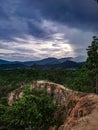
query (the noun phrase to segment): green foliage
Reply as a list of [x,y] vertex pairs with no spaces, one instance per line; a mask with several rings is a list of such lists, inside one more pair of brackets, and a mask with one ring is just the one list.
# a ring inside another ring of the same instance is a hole
[[39,69],[38,66],[34,65],[33,67],[29,69],[9,70],[1,70],[0,73],[0,130],[37,130],[40,128],[44,128],[42,129],[48,130],[48,128],[56,123],[54,119],[54,114],[57,109],[57,108],[52,102],[51,96],[47,95],[47,94],[45,90],[39,89],[35,89],[31,90],[27,88],[24,90],[23,97],[19,100],[18,100],[11,106],[7,106],[7,94],[13,90],[21,86],[21,84],[29,85],[30,84],[35,80],[46,80],[61,84],[74,90],[76,90],[84,92],[95,92],[95,87],[97,83],[98,85],[96,78],[97,79],[95,75],[98,74],[98,38],[94,37],[94,39],[91,44],[92,45],[88,47],[87,51],[88,57],[86,63],[82,68],[75,70],[59,68],[53,69],[55,68],[49,69]]
[[76,70],[61,69],[45,69],[45,70],[34,68],[36,67],[29,69],[12,70],[6,70],[0,71],[0,97],[3,97],[7,95],[8,93],[17,88],[20,87],[21,84],[29,85],[31,83],[35,80],[45,80],[61,84],[72,89],[77,90],[83,91],[86,92],[93,92],[96,90],[91,86],[95,86],[94,85],[95,82],[92,81],[95,81],[94,76],[88,69],[84,66],[81,70],[81,68]]
[[58,69],[45,69],[47,70],[38,69],[34,67],[35,68],[28,69],[12,70],[1,70],[0,73],[0,97],[5,96],[10,92],[15,89],[19,87],[22,84],[29,84],[35,80],[46,80],[61,84],[67,84],[67,83],[71,78],[72,80],[73,75],[75,75],[75,70]]
[[4,122],[3,123],[6,127],[7,130],[38,130],[38,129],[43,127],[46,130],[51,126],[54,124],[53,116],[55,111],[56,111],[56,107],[52,102],[52,100],[51,97],[43,90],[38,89],[40,90],[33,89],[35,90],[26,89],[24,92],[23,97],[15,102],[12,106],[6,106],[6,110],[5,108],[4,113],[3,112],[2,113],[3,109],[0,114],[2,115],[0,119],[2,119],[0,122]]
[[0,102],[0,104],[7,105],[8,104],[7,101],[7,97],[1,97]]
[[92,83],[92,87],[96,87],[96,93],[98,93],[98,39],[95,35],[93,38],[92,44],[91,42],[91,46],[88,46],[87,52],[88,56],[86,63],[86,68],[89,72],[89,79],[91,79]]
[[75,76],[73,78],[69,83],[69,86],[74,90],[76,90],[84,92],[95,92],[95,88],[92,87],[92,81],[89,77],[89,72],[85,67],[84,65],[83,68],[82,68],[76,72]]
[[98,71],[98,38],[94,36],[93,39],[92,44],[91,42],[91,46],[88,46],[87,52],[88,56],[86,64],[88,68],[89,69],[95,71],[95,72]]

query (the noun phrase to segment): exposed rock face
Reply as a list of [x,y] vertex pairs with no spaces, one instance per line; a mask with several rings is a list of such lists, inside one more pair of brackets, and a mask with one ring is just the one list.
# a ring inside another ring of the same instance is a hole
[[[68,89],[63,86],[62,85],[50,82],[42,81],[37,81],[33,82],[30,86],[31,89],[36,88],[42,88],[46,89],[47,93],[54,98],[53,99],[54,104],[59,105],[63,105],[64,104],[66,100],[70,93],[71,95],[72,91],[73,90]],[[10,93],[9,92],[8,99],[8,104],[10,105],[16,100],[20,98],[21,98],[23,92],[24,86],[23,85],[21,86],[17,89],[13,91]]]
[[74,95],[74,98],[72,95],[69,100],[70,101],[75,102],[75,105],[72,105],[71,111],[69,112],[69,116],[68,116],[66,120],[65,118],[65,122],[61,127],[60,125],[59,130],[98,130],[98,96],[93,94],[87,94],[80,96],[81,94],[77,96]]
[[[57,127],[53,128],[50,129],[53,130],[98,130],[98,96],[94,94],[87,94],[74,91],[71,90],[61,85],[50,82],[42,81],[37,81],[30,85],[30,87],[31,89],[36,88],[45,88],[48,94],[53,97],[53,102],[57,105],[61,106],[59,111],[56,112],[55,117],[60,123],[59,123]],[[12,105],[13,102],[18,99],[21,98],[23,92],[24,86],[22,86],[17,89],[11,92],[8,96],[8,104],[11,105]]]
[[24,92],[22,92],[24,88],[25,87],[21,86],[20,87],[16,89],[10,93],[8,95],[8,105],[12,105],[13,103],[14,102],[18,99],[22,97],[22,93]]

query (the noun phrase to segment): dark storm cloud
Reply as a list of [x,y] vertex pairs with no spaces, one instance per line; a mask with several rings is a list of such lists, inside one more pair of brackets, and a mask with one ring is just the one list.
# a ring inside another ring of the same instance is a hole
[[46,35],[46,33],[44,29],[39,26],[41,22],[41,17],[40,19],[41,15],[40,14],[34,6],[27,2],[27,0],[19,0],[15,1],[7,0],[3,1],[1,0],[0,3],[0,39],[7,40],[12,40],[14,36],[15,37],[24,37],[24,35],[34,35],[36,38],[36,36],[40,37]]
[[[3,59],[11,61],[17,61],[18,59],[18,62],[20,58],[21,59],[24,61],[26,59],[28,59],[28,56],[24,54],[20,53],[9,53],[3,54],[5,53],[0,53],[0,59]],[[20,59],[20,61],[21,61],[21,60]]]
[[92,0],[68,0],[41,0],[43,1],[37,0],[13,0],[15,1],[9,0],[1,0],[0,5],[0,19],[1,17],[0,24],[0,39],[7,39],[13,37],[20,37],[24,36],[24,34],[32,35],[39,38],[44,38],[52,32],[51,31],[49,32],[44,28],[41,27],[41,23],[43,19],[45,19],[58,22],[62,24],[64,24],[70,27],[75,27],[75,28],[96,30],[97,32],[98,26],[98,7],[96,3]]
[[[82,53],[84,56],[84,49],[87,48],[88,44],[89,44],[91,39],[90,39],[93,35],[98,34],[98,4],[93,0],[40,0],[0,0],[0,54],[1,58],[8,57],[7,59],[11,59],[11,57],[17,60],[18,59],[22,60],[29,59],[30,55],[33,59],[38,58],[44,58],[48,56],[59,56],[57,57],[64,56],[74,54],[74,52],[78,54]],[[69,46],[69,50],[67,52],[68,46],[66,50],[66,44],[70,45]],[[48,52],[49,54],[46,53]]]
[[92,0],[73,0],[75,1],[71,0],[53,0],[55,1],[51,0],[47,1],[48,0],[44,0],[42,3],[42,8],[41,8],[43,12],[44,16],[52,20],[54,20],[60,22],[64,24],[66,24],[71,27],[79,28],[83,29],[81,28],[85,29],[85,27],[89,29],[96,29],[97,31],[98,27],[98,7],[97,3],[96,3]]
[[96,29],[96,30],[98,29],[97,25],[98,21],[98,17],[95,16],[98,16],[98,7],[97,3],[93,0],[73,0],[75,1],[71,0],[42,0],[40,3],[40,0],[27,0],[29,1],[31,5],[35,5],[41,12],[44,18],[45,18],[59,22],[64,23],[62,24],[67,24],[68,26],[82,28],[80,29],[87,27],[85,28],[92,29]]
[[31,20],[29,23],[28,21],[28,33],[35,37],[40,38],[44,38],[45,40],[45,38],[48,34],[48,32],[42,28],[40,28],[42,27],[38,25],[41,25],[37,22],[34,22],[34,24]]
[[8,20],[8,18],[5,12],[3,10],[1,5],[0,8],[0,19]]

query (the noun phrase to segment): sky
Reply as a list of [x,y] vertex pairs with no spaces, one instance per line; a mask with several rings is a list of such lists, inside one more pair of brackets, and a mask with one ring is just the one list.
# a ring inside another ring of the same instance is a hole
[[0,59],[3,59],[13,61],[26,61],[37,60],[49,57],[54,57],[58,58],[67,57],[75,57],[79,56],[82,60],[86,59],[86,48],[91,44],[92,40],[92,36],[98,36],[98,5],[95,0],[0,0]]

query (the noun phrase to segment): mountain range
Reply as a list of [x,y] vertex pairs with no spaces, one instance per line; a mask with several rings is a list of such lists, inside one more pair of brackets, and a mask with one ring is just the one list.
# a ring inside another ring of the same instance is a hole
[[31,61],[27,61],[23,62],[19,61],[8,61],[0,59],[0,67],[1,71],[3,69],[15,69],[24,68],[28,68],[34,65],[40,66],[38,67],[40,68],[53,68],[57,67],[62,68],[75,68],[80,67],[85,63],[83,62],[77,62],[74,60],[78,58],[67,57],[59,59],[52,57],[48,57],[50,58],[41,59],[43,60]]

